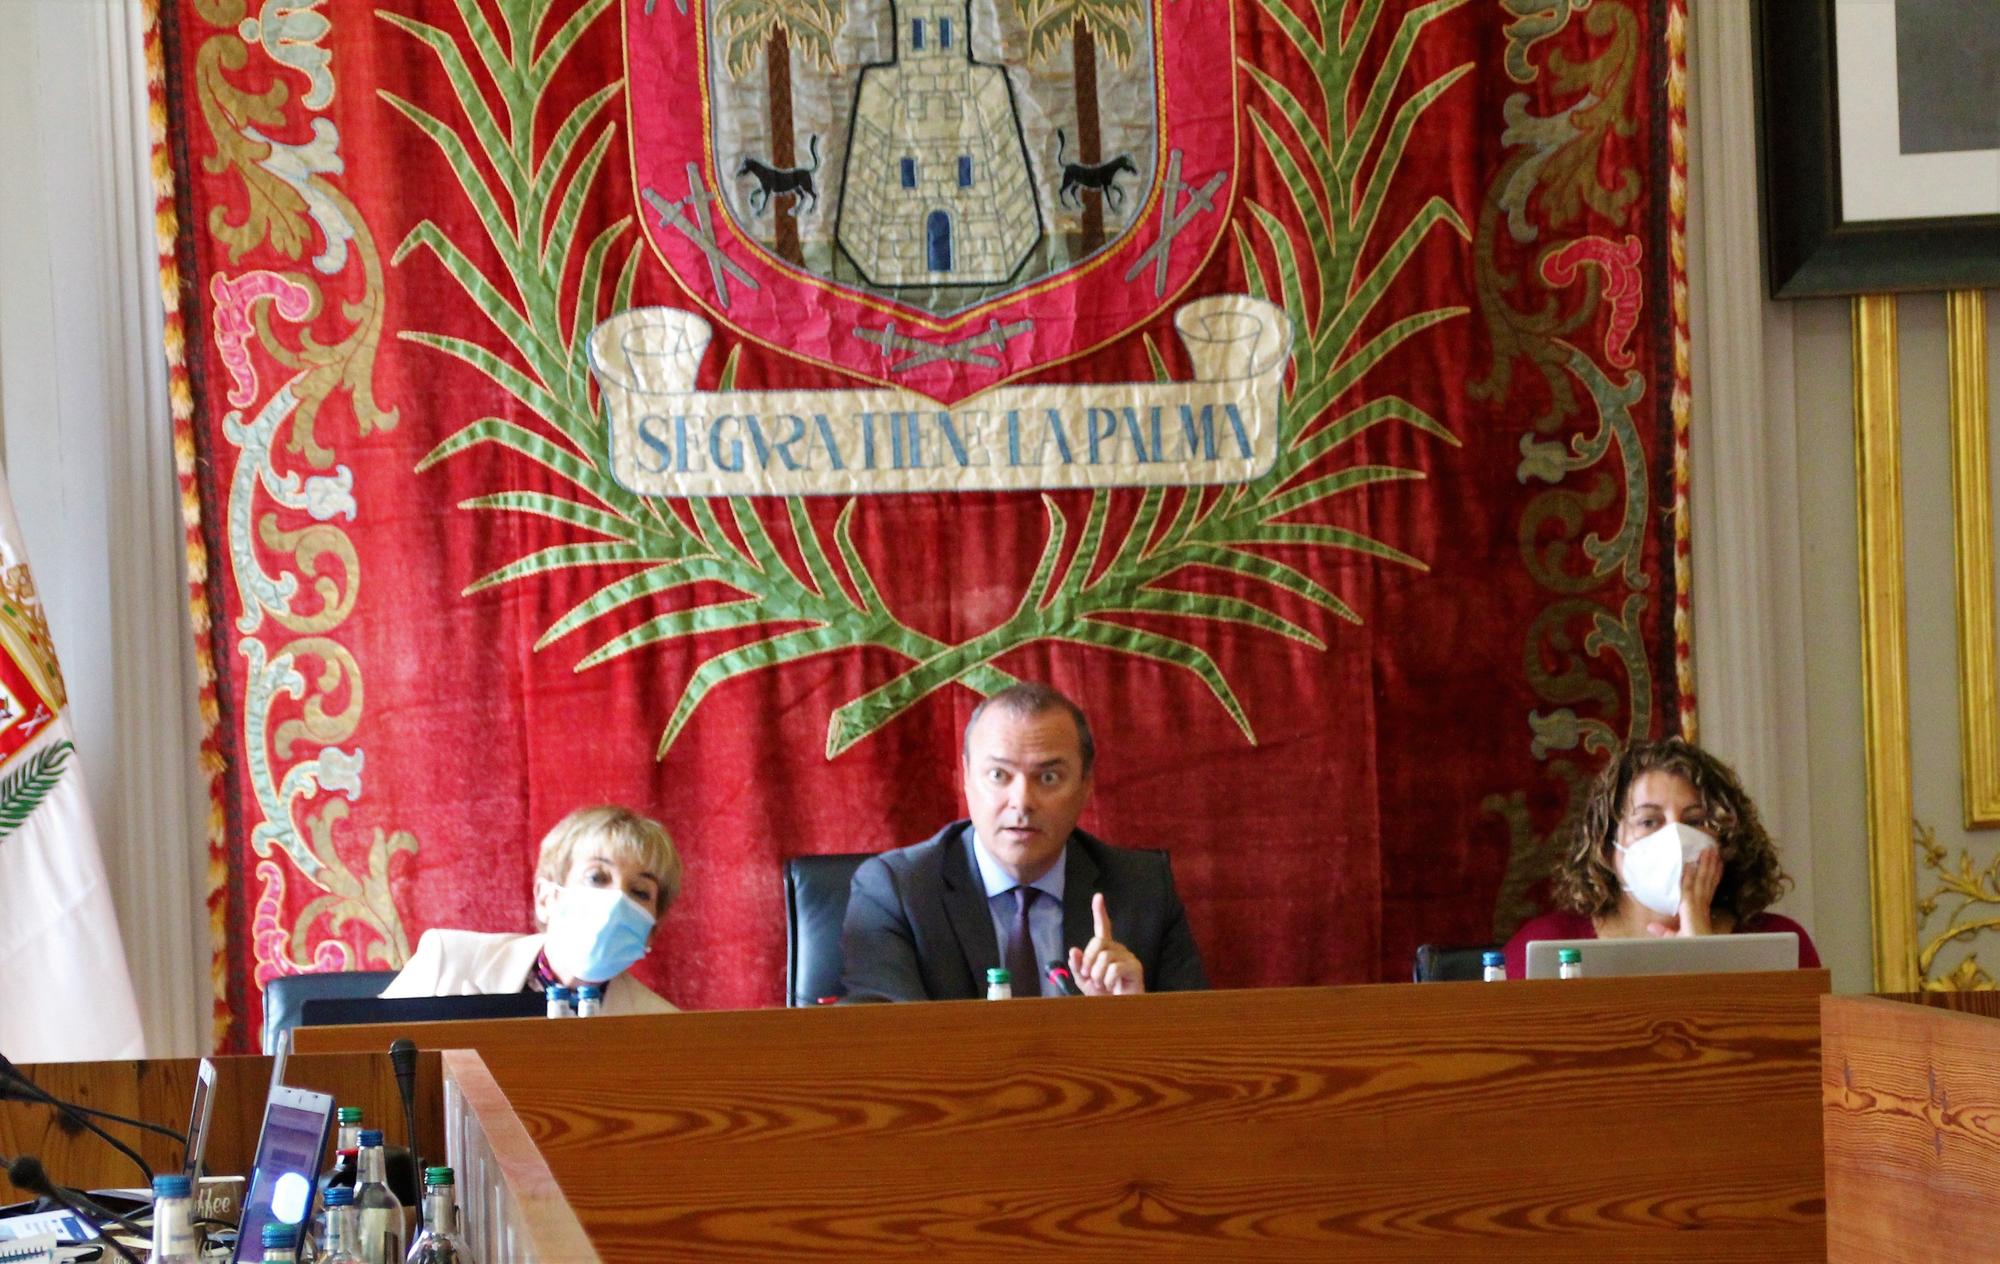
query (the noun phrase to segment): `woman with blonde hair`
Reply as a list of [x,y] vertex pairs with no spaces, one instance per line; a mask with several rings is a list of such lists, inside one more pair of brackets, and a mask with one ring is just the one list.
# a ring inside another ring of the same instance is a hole
[[1508,978],[1524,978],[1526,944],[1538,940],[1696,936],[1745,932],[1793,932],[1799,937],[1800,967],[1817,968],[1821,963],[1808,933],[1796,921],[1768,909],[1791,885],[1754,805],[1732,770],[1712,755],[1680,737],[1629,745],[1600,774],[1578,820],[1570,827],[1566,848],[1552,878],[1555,910],[1523,924],[1506,946]]
[[659,823],[622,807],[602,806],[575,810],[558,822],[542,840],[534,881],[534,934],[437,929],[426,930],[409,962],[381,995],[387,997],[488,994],[596,984],[604,985],[603,1015],[677,1012],[672,1004],[625,973],[648,951],[654,930],[682,887],[682,864],[670,836]]

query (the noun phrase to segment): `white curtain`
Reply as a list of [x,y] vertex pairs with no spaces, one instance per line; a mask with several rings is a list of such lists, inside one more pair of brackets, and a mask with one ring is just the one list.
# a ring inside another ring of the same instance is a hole
[[192,644],[185,598],[185,558],[161,338],[141,9],[137,0],[0,0],[0,259],[0,449],[72,702],[72,718],[150,1052],[161,1057],[204,1051],[210,1028],[205,884],[207,799],[199,773]]

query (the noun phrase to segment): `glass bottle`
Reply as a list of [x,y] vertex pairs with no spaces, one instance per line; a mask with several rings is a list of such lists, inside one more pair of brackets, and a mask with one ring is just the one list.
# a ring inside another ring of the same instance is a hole
[[401,1264],[405,1253],[406,1231],[403,1205],[386,1183],[386,1159],[380,1130],[369,1129],[362,1132],[353,1205],[357,1212],[358,1234],[352,1248],[365,1264]]
[[545,994],[547,1007],[546,1012],[547,1017],[552,1019],[559,1018],[575,1017],[574,993],[568,987],[558,985],[547,988]]
[[451,1167],[426,1168],[424,1179],[425,1191],[425,1209],[424,1226],[413,1243],[407,1257],[407,1264],[460,1264],[466,1257],[458,1241],[454,1173]]
[[1010,972],[1006,969],[998,967],[987,970],[987,1000],[1012,999],[1013,995]]
[[296,1264],[297,1257],[298,1225],[274,1220],[265,1223],[261,1229],[262,1264]]
[[577,1000],[576,1013],[578,1017],[592,1017],[598,1015],[602,1009],[604,990],[603,986],[595,984],[583,984],[577,991]]
[[1504,954],[1499,951],[1484,951],[1482,955],[1482,982],[1506,981],[1507,977]]
[[318,1264],[361,1264],[358,1248],[358,1230],[357,1213],[354,1208],[354,1190],[348,1187],[330,1187],[325,1194],[325,1234]]
[[336,1151],[351,1151],[358,1150],[363,1115],[360,1107],[340,1106],[337,1112],[338,1130],[336,1144]]
[[1575,979],[1583,977],[1580,950],[1572,948],[1559,949],[1559,979]]
[[200,1257],[200,1240],[194,1227],[190,1179],[186,1175],[173,1174],[156,1176],[153,1181],[154,1198],[151,1249],[151,1259],[159,1264],[196,1264]]

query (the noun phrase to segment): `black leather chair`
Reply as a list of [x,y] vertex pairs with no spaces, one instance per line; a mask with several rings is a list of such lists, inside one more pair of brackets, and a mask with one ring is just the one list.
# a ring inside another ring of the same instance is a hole
[[796,856],[785,861],[784,878],[787,924],[786,998],[789,1006],[813,1006],[822,997],[839,995],[842,966],[841,936],[851,879],[857,867],[875,853]]
[[1496,950],[1499,946],[1492,944],[1467,947],[1441,947],[1425,943],[1416,949],[1413,970],[1413,981],[1420,983],[1450,981],[1479,981],[1482,977],[1482,957],[1485,952]]
[[356,998],[377,996],[396,976],[397,971],[358,971],[280,975],[265,984],[263,1002],[262,1050],[266,1054],[272,1053],[279,1034],[298,1026],[302,1007],[309,1000],[324,998]]

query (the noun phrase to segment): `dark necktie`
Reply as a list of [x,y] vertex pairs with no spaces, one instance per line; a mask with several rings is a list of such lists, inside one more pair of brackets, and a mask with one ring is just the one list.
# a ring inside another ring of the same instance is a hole
[[1014,890],[1016,906],[1005,954],[1005,962],[1011,978],[1014,995],[1018,997],[1041,995],[1040,973],[1030,927],[1029,911],[1040,891],[1030,886],[1017,886]]

